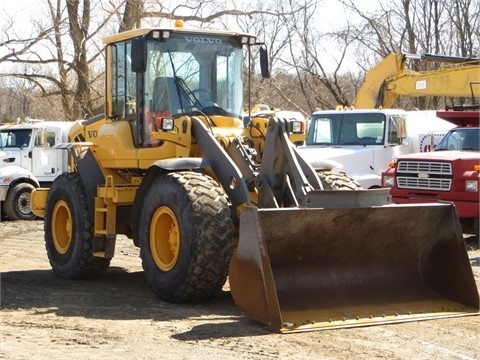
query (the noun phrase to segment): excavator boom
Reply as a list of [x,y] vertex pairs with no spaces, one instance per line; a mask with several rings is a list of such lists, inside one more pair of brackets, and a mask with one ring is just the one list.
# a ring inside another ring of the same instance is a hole
[[[391,108],[399,96],[417,97],[428,96],[458,96],[472,98],[480,94],[480,59],[424,54],[420,55],[412,54],[392,53],[384,59],[367,73],[365,80],[358,92],[354,104],[356,108]],[[443,63],[438,68],[422,71],[416,71],[407,67],[407,59],[433,63]]]

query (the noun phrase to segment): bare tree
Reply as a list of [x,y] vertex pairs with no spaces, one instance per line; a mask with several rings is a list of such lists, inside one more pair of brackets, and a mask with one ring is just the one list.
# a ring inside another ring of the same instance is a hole
[[[323,9],[323,0],[272,0],[267,2],[259,0],[244,1],[196,0],[171,1],[155,0],[42,0],[45,12],[43,24],[38,22],[29,35],[15,33],[14,20],[8,16],[3,19],[4,31],[0,36],[0,76],[6,77],[3,86],[10,86],[10,78],[23,79],[30,84],[32,96],[41,96],[50,108],[61,109],[62,117],[70,119],[93,115],[101,111],[104,93],[103,80],[104,69],[101,36],[142,26],[157,26],[173,19],[181,19],[196,27],[220,27],[259,34],[258,42],[266,42],[272,66],[272,79],[264,80],[256,76],[252,85],[251,103],[263,102],[276,107],[292,108],[309,114],[318,107],[331,108],[339,104],[347,105],[351,103],[366,71],[391,52],[438,53],[466,56],[478,56],[480,49],[480,3],[472,0],[458,0],[447,2],[436,0],[401,0],[397,1],[377,0],[374,10],[365,10],[362,3],[352,0],[337,0],[346,9],[344,25],[328,31],[319,27],[318,18]],[[252,47],[251,57],[245,62],[245,70],[257,75],[256,60],[258,52]],[[419,107],[437,106],[434,99],[411,105]]]
[[[102,8],[101,0],[92,4],[90,0],[44,0],[49,27],[41,32],[29,42],[17,37],[16,42],[23,45],[22,52],[18,51],[3,60],[8,63],[22,65],[23,69],[20,73],[16,67],[2,75],[12,78],[22,78],[33,84],[36,91],[53,107],[62,106],[62,117],[71,120],[93,115],[99,107],[98,102],[103,100],[103,87],[97,82],[102,79],[97,73],[91,74],[97,61],[102,55],[99,35],[108,22],[119,8],[125,6],[122,1],[106,9]],[[92,27],[91,11],[92,6],[104,10],[101,18],[97,17]],[[129,20],[127,14],[123,19]],[[100,75],[104,72],[102,68]]]

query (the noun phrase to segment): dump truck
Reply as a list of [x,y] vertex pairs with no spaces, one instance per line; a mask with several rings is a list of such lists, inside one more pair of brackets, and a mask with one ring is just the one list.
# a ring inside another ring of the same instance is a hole
[[228,278],[233,299],[246,315],[275,331],[288,332],[402,322],[479,313],[479,296],[453,206],[449,204],[397,205],[389,203],[388,189],[349,191],[323,189],[315,170],[301,158],[289,137],[297,127],[285,118],[254,118],[246,128],[242,120],[244,55],[259,50],[262,75],[269,75],[267,49],[251,34],[173,26],[124,32],[106,38],[106,101],[104,117],[84,121],[70,131],[71,142],[57,146],[58,151],[69,152],[71,170],[57,178],[49,189],[35,189],[31,196],[33,212],[44,219],[45,244],[49,261],[55,274],[64,279],[86,279],[100,276],[107,270],[114,253],[118,234],[127,235],[140,250],[140,258],[149,287],[160,299],[174,303],[206,301],[219,292]]
[[64,154],[51,149],[57,144],[68,141],[68,133],[74,122],[58,121],[46,121],[34,119],[29,119],[23,122],[5,125],[0,128],[0,201],[2,212],[11,220],[30,220],[34,218],[30,204],[30,194],[33,189],[39,187],[48,187],[59,174],[68,171],[68,157]]
[[474,106],[475,110],[468,111],[462,107],[456,107],[442,111],[438,111],[438,116],[451,122],[457,126],[449,132],[431,153],[416,153],[398,157],[391,162],[389,168],[382,173],[382,186],[389,188],[394,203],[420,203],[436,201],[449,201],[454,203],[464,234],[475,234],[480,245],[479,227],[480,205],[479,187],[480,179],[480,112],[478,106]]

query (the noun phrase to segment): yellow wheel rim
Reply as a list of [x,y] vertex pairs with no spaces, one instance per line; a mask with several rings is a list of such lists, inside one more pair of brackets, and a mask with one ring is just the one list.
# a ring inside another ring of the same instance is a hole
[[52,214],[52,240],[54,245],[57,252],[61,254],[65,254],[69,250],[72,240],[72,218],[71,214],[70,209],[66,202],[60,199],[55,205]]
[[180,231],[176,216],[171,209],[165,206],[162,206],[157,209],[154,214],[150,226],[150,238],[149,240],[151,252],[153,259],[158,268],[163,271],[170,271],[176,264],[178,259],[180,248]]

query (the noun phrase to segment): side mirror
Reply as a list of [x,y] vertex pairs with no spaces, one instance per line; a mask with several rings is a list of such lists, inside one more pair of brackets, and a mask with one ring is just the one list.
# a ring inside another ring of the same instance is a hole
[[260,62],[261,73],[263,78],[270,78],[269,60],[268,58],[267,47],[263,46],[259,48]]
[[146,41],[144,37],[139,37],[132,40],[131,55],[131,62],[132,72],[137,73],[144,73],[146,70]]

